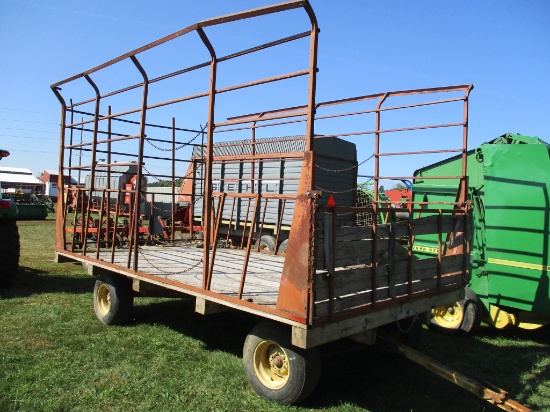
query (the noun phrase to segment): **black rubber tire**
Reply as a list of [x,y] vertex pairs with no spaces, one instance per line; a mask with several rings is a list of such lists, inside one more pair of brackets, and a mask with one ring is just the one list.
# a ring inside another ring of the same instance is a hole
[[275,250],[276,244],[276,240],[273,236],[269,235],[263,235],[256,243],[256,249],[259,245],[259,251],[266,250],[270,252],[274,252]]
[[278,251],[278,253],[286,254],[286,253],[288,246],[288,239],[285,239],[280,245]]
[[[297,348],[291,344],[291,329],[286,325],[270,321],[262,321],[254,327],[246,338],[243,350],[243,362],[245,371],[252,388],[260,395],[283,404],[291,404],[303,401],[313,392],[319,380],[321,364],[319,348],[305,349]],[[265,370],[275,362],[270,362],[271,357],[260,356],[264,352],[272,353],[276,348],[278,353],[282,350],[282,358],[288,365],[286,382],[277,387],[269,387],[261,380],[266,381],[266,376],[261,377],[261,372],[256,371]],[[261,365],[257,364],[262,361]]]
[[462,318],[458,324],[448,327],[436,319],[432,317],[429,327],[432,330],[455,336],[467,337],[475,333],[479,327],[481,323],[483,315],[483,306],[477,295],[469,287],[465,287],[465,299],[462,300],[455,303],[462,313]]
[[11,218],[1,218],[0,223],[0,288],[6,288],[10,286],[17,275],[19,268],[20,246],[20,239],[16,220]]
[[103,274],[95,283],[93,295],[94,308],[97,318],[103,323],[107,325],[121,325],[127,323],[131,318],[133,307],[133,292],[131,286],[131,280],[125,276],[114,274]]

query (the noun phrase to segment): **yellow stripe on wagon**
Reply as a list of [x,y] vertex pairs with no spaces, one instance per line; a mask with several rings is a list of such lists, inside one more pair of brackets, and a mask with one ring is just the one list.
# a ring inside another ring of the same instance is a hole
[[519,268],[535,270],[544,271],[542,270],[550,271],[550,266],[544,266],[539,264],[535,264],[515,261],[505,260],[501,259],[489,258],[487,262],[493,264]]

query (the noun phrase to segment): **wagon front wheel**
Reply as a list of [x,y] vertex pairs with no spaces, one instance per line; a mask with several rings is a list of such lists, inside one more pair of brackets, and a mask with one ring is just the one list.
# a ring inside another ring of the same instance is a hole
[[482,318],[482,304],[476,295],[469,287],[465,287],[465,299],[443,306],[432,309],[432,317],[430,325],[430,329],[452,335],[461,336],[470,336],[478,329]]
[[251,385],[258,394],[283,404],[290,404],[299,402],[307,398],[314,391],[320,376],[320,357],[318,347],[306,350],[291,345],[291,331],[289,327],[274,322],[264,321],[255,326],[246,338],[243,351],[243,361],[246,374]]
[[94,302],[94,308],[97,318],[103,323],[109,325],[118,325],[126,323],[130,318],[133,307],[133,294],[130,281],[128,278],[118,275],[101,275],[99,279],[95,283],[93,296]]

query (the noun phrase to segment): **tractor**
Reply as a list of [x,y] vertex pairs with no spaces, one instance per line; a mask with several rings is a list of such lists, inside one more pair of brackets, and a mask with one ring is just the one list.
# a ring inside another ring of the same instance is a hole
[[[13,201],[8,199],[2,199],[1,189],[0,191],[0,281],[0,288],[9,287],[13,281],[18,272],[19,267],[20,245],[19,233],[15,217],[18,212],[17,207]],[[0,159],[10,155],[9,151],[0,149]]]

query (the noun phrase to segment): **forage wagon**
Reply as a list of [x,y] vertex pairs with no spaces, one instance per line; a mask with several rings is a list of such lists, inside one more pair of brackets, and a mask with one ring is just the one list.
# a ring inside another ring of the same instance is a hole
[[[470,219],[465,171],[470,85],[366,94],[335,100],[318,101],[316,94],[318,77],[317,56],[319,31],[314,13],[308,1],[290,1],[200,22],[50,86],[61,104],[59,178],[87,175],[86,187],[59,187],[62,192],[74,191],[79,207],[71,208],[65,192],[57,198],[56,259],[82,262],[96,281],[93,296],[95,312],[103,324],[122,324],[130,318],[134,299],[144,295],[188,296],[196,299],[196,311],[205,315],[227,309],[246,311],[265,319],[251,330],[244,344],[243,363],[251,385],[260,394],[285,404],[304,400],[314,389],[320,376],[319,346],[346,337],[373,344],[381,330],[395,328],[402,339],[414,343],[426,314],[433,308],[463,299],[469,275]],[[445,203],[404,201],[397,210],[379,194],[382,182],[413,178],[406,173],[390,171],[420,157],[457,153],[463,162],[461,172],[444,178],[455,182],[457,197]],[[416,236],[434,234],[437,252],[428,259],[417,259],[413,252]],[[359,171],[370,167],[370,201],[360,203]],[[132,167],[131,183],[118,185],[110,178],[124,167]],[[149,189],[157,180],[169,187],[166,201]],[[162,233],[157,232],[159,217],[163,223]]]

